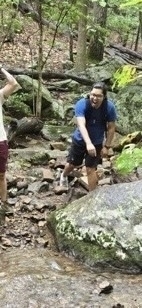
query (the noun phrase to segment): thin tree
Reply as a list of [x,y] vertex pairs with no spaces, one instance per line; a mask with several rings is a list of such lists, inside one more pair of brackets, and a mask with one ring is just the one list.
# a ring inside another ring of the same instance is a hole
[[41,117],[42,101],[42,76],[43,58],[43,31],[42,14],[42,1],[40,0],[36,0],[38,15],[39,13],[39,20],[38,24],[39,28],[39,38],[38,55],[38,75],[39,73],[38,82],[38,87],[36,101],[36,115],[37,117]]
[[75,68],[76,72],[80,72],[85,70],[86,66],[86,44],[87,26],[87,22],[88,0],[81,0],[79,4],[79,15],[80,17],[78,25],[78,34],[77,51],[77,55],[75,64]]
[[103,58],[104,49],[105,37],[105,32],[107,16],[107,4],[108,0],[105,0],[105,5],[101,6],[100,3],[95,1],[93,5],[93,22],[94,26],[93,33],[91,36],[89,45],[88,50],[88,58],[91,60],[101,61]]

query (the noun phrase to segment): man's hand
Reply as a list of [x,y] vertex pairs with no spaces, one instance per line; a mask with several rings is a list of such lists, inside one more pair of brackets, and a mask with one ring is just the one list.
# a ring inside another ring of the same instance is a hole
[[102,158],[106,158],[108,155],[108,149],[104,146],[101,151],[101,154]]
[[90,156],[96,156],[96,150],[95,146],[91,143],[87,143],[89,144],[86,144],[86,148]]

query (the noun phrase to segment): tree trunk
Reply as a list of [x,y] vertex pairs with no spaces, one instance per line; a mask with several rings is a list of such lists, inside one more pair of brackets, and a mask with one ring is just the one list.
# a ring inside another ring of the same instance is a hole
[[38,83],[38,88],[36,102],[36,116],[40,118],[41,117],[42,99],[42,73],[43,55],[43,32],[42,15],[42,4],[40,0],[37,0],[37,7],[39,15],[39,31],[40,35],[39,40],[38,59],[38,70],[39,74]]
[[73,36],[72,29],[70,29],[69,38],[69,55],[70,61],[74,62],[72,61],[74,61],[73,52]]
[[137,28],[136,40],[135,41],[134,51],[136,51],[137,53],[139,41],[140,31],[140,23]]
[[76,72],[80,72],[85,71],[86,67],[86,43],[87,25],[87,11],[88,0],[82,0],[82,2],[80,2],[80,18],[78,26],[78,38],[77,49],[77,53],[75,65],[75,70]]
[[107,4],[108,0],[105,0],[106,4],[105,8],[104,6],[103,8],[98,2],[94,2],[93,13],[94,11],[94,21],[93,19],[95,33],[91,37],[88,49],[88,56],[90,60],[92,60],[101,61],[103,58],[104,49],[105,35],[105,30],[107,17]]

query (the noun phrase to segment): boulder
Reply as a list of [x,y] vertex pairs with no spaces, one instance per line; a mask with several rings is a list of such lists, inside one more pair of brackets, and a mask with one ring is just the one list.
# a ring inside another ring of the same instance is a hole
[[130,83],[126,86],[122,88],[118,91],[117,96],[115,100],[118,114],[118,121],[117,125],[121,133],[125,135],[126,134],[132,133],[135,131],[141,131],[142,125],[142,113],[141,111],[142,93],[141,89],[142,85],[142,77],[141,79],[139,78],[138,80],[132,83]]
[[124,272],[141,272],[142,268],[142,184],[142,180],[135,181],[137,182],[116,184],[109,186],[99,187],[94,191],[83,197],[69,204],[64,208],[54,212],[50,217],[49,223],[55,233],[57,242],[60,250],[62,250],[91,266],[96,270],[120,270]]
[[[64,117],[64,111],[63,102],[60,100],[59,102],[51,96],[50,92],[43,84],[42,87],[42,110],[49,108],[48,111],[48,115],[52,110],[53,114],[58,115],[63,119]],[[17,80],[20,85],[24,91],[30,93],[28,92],[33,93],[34,97],[35,97],[38,90],[38,80],[33,79],[30,77],[26,75],[18,75],[17,78]],[[44,111],[42,115],[44,116]],[[32,102],[31,102],[32,104],[34,103]],[[51,113],[50,115],[51,118]]]

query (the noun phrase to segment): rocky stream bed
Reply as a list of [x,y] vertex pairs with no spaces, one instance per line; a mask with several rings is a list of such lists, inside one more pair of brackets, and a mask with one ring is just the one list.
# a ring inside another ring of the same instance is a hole
[[[10,150],[7,176],[8,182],[8,202],[14,213],[5,217],[5,221],[1,221],[0,234],[0,307],[5,308],[46,308],[50,307],[103,308],[142,308],[142,297],[141,293],[142,281],[142,275],[125,275],[118,273],[95,272],[62,253],[59,252],[54,238],[47,225],[47,220],[51,212],[64,206],[67,202],[81,197],[87,194],[85,178],[84,174],[81,182],[78,178],[78,170],[70,179],[70,189],[68,193],[65,189],[59,187],[58,183],[60,171],[64,167],[66,151],[56,149],[48,150],[48,160],[46,155],[44,156],[45,162],[42,164],[38,163],[42,157],[38,154],[47,154],[47,150],[46,146],[40,151],[35,147],[36,141],[30,139],[30,148],[25,148]],[[109,172],[109,165],[105,160],[104,165],[106,170],[104,178],[100,180],[100,185],[107,184],[111,184],[112,178]],[[105,285],[108,286],[108,291],[105,290]],[[39,160],[35,163],[34,157]]]

